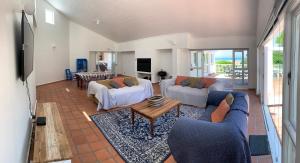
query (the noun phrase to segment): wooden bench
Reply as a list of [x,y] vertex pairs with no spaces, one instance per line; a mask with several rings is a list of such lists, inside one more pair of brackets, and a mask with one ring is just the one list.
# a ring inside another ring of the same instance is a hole
[[36,117],[46,116],[46,126],[36,126],[35,129],[34,147],[33,160],[34,163],[56,162],[65,163],[71,163],[72,153],[62,122],[56,103],[50,102],[52,103],[38,103],[37,106]]

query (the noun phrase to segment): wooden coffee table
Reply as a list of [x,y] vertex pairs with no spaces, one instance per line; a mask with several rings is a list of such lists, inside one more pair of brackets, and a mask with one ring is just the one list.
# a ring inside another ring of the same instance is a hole
[[150,132],[152,136],[153,134],[153,124],[156,119],[164,114],[168,112],[175,107],[177,108],[177,117],[179,117],[180,112],[180,108],[181,102],[177,100],[169,99],[171,98],[166,98],[163,105],[159,107],[152,107],[148,105],[148,101],[146,100],[142,102],[131,106],[132,125],[134,125],[135,117],[135,113],[137,113],[150,120]]

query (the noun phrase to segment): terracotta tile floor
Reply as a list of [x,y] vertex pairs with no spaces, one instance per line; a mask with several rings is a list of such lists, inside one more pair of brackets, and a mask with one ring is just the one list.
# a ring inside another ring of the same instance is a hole
[[[72,163],[91,163],[89,162],[97,163],[101,162],[114,163],[124,162],[119,155],[105,138],[101,132],[94,123],[88,120],[83,113],[91,115],[96,113],[96,104],[94,103],[87,97],[86,90],[78,89],[75,81],[63,81],[40,86],[37,87],[37,98],[38,102],[56,102],[69,140],[72,149],[73,155]],[[253,91],[248,91],[250,98],[250,105],[249,128],[249,134],[264,134],[266,133],[263,120],[263,116],[260,108],[260,104],[258,98]],[[261,156],[259,157],[252,157],[252,163],[267,163],[271,162],[271,156]],[[155,94],[159,94],[159,87],[156,83],[154,86]],[[175,162],[172,156],[164,162],[170,163]]]

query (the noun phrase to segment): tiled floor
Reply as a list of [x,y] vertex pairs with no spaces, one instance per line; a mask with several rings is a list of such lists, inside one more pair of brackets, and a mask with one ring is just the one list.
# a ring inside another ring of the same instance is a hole
[[[85,113],[89,115],[96,113],[96,105],[87,96],[86,90],[82,90],[78,89],[75,82],[63,81],[37,87],[37,96],[38,102],[56,102],[58,106],[67,135],[72,149],[73,155],[72,163],[87,163],[94,162],[115,163],[124,162],[93,122],[89,121],[84,114]],[[248,91],[250,98],[250,105],[249,128],[249,134],[265,134],[266,132],[264,126],[263,117],[258,99],[254,92],[255,91]],[[266,163],[272,162],[270,156],[261,156],[259,157],[252,157],[252,163]],[[171,163],[175,162],[171,155],[165,162]],[[159,89],[158,85],[154,85],[155,93],[159,94]]]

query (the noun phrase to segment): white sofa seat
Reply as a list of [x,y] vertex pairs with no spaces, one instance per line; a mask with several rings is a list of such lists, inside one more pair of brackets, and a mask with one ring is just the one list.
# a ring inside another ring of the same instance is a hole
[[205,107],[208,95],[208,89],[206,88],[200,89],[188,87],[184,87],[179,85],[175,85],[167,88],[167,96],[173,98],[171,99],[176,99],[181,101],[184,104],[186,104],[201,107]]
[[130,87],[125,87],[117,89],[110,89],[108,90],[110,95],[111,95],[113,101],[115,101],[115,105],[118,106],[124,106],[137,103],[142,101],[148,97],[144,92],[144,87],[140,86],[134,86]]
[[129,87],[125,87],[117,89],[109,89],[105,86],[96,82],[97,81],[91,81],[88,86],[88,95],[90,96],[92,95],[97,99],[98,103],[97,112],[101,109],[108,110],[112,108],[126,106],[140,102],[152,96],[153,96],[153,89],[152,84],[149,80],[141,79],[138,78],[139,84],[140,85]]
[[207,88],[202,88],[202,89],[187,87],[189,86],[184,87],[179,85],[175,85],[175,78],[172,79],[168,79],[164,80],[160,83],[161,92],[163,96],[170,97],[170,98],[179,100],[183,103],[181,104],[191,105],[199,107],[205,107],[206,105],[208,95],[209,91],[220,91],[224,90],[224,84],[217,80],[213,85],[212,85]]

